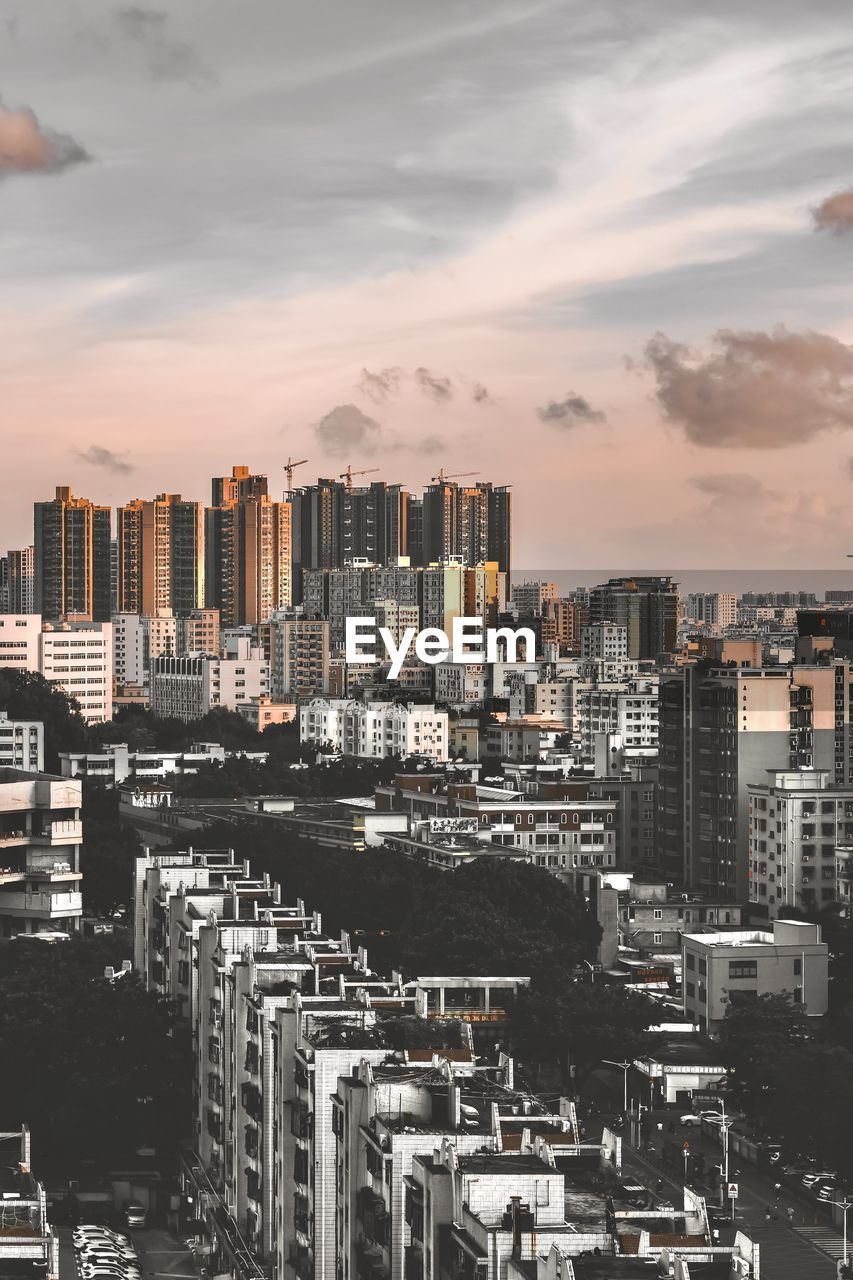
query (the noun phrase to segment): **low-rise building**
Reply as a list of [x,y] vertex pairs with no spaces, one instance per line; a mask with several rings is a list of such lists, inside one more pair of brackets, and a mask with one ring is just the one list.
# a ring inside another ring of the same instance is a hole
[[700,926],[714,933],[723,928],[737,930],[741,928],[742,910],[738,904],[709,901],[694,895],[670,895],[666,882],[642,881],[634,877],[629,883],[627,894],[620,895],[619,920],[619,938],[621,946],[637,951],[642,959],[659,952],[680,952],[684,933],[697,934]]
[[45,623],[39,638],[39,669],[44,678],[61,689],[78,704],[80,714],[88,724],[112,720],[113,678],[113,652],[112,627],[110,623],[66,623],[53,625]]
[[32,772],[41,772],[44,767],[44,726],[42,721],[24,721],[16,719],[10,719],[6,711],[0,709],[0,768],[12,768]]
[[19,1132],[3,1133],[0,1139],[0,1276],[37,1280],[59,1280],[60,1272],[59,1238],[48,1220],[45,1186],[35,1178],[32,1171],[31,1142],[29,1130],[25,1125]]
[[278,702],[269,697],[258,697],[237,705],[237,712],[259,733],[263,733],[269,726],[295,722],[297,713],[297,704],[293,702]]
[[44,931],[74,932],[79,929],[82,912],[80,853],[82,838],[82,789],[80,783],[51,775],[0,767],[0,938]]
[[417,755],[443,762],[448,760],[449,724],[447,712],[438,710],[433,705],[384,703],[339,699],[313,699],[300,708],[300,742],[343,755],[377,759]]
[[60,753],[60,771],[62,776],[98,781],[110,788],[129,780],[150,781],[169,777],[195,774],[204,766],[237,757],[248,759],[259,764],[267,763],[268,752],[228,751],[218,743],[194,743],[184,752],[131,751],[126,744],[106,744],[102,752]]
[[828,1000],[828,946],[822,941],[820,925],[797,921],[775,920],[771,931],[743,930],[712,934],[686,934],[682,941],[683,1013],[707,1032],[718,1030],[730,1004],[742,1003],[766,994],[786,995],[809,1016],[821,1016],[826,1012]]
[[202,718],[211,710],[220,707],[237,712],[240,706],[270,695],[269,665],[261,649],[242,636],[235,640],[231,652],[222,657],[212,654],[196,653],[177,657],[163,656],[156,659],[151,670],[151,709],[158,716],[175,718],[188,722]]

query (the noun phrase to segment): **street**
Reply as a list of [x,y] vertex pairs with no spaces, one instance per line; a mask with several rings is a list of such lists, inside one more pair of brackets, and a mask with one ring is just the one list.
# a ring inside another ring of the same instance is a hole
[[[739,1193],[735,1208],[735,1228],[744,1232],[761,1245],[761,1280],[836,1280],[837,1264],[820,1249],[840,1257],[841,1235],[830,1227],[827,1214],[820,1212],[813,1200],[783,1187],[778,1200],[774,1189],[775,1177],[733,1155],[730,1159],[730,1181],[737,1182]],[[677,1123],[677,1114],[669,1109],[652,1112],[651,1158],[629,1144],[627,1127],[623,1135],[623,1167],[653,1190],[660,1178],[667,1194],[680,1199],[683,1184],[672,1167],[660,1164],[660,1152],[665,1141],[689,1142],[691,1155],[703,1154],[706,1168],[721,1162],[721,1145],[695,1127],[683,1128]],[[584,1120],[591,1135],[600,1132],[602,1116]],[[719,1206],[719,1191],[703,1191],[709,1208]],[[733,1240],[734,1231],[721,1226],[721,1239],[725,1244]],[[791,1206],[794,1210],[794,1227],[789,1226],[787,1210]],[[668,1133],[668,1125],[675,1119],[675,1134]],[[663,1123],[663,1133],[657,1133],[656,1124]],[[765,1220],[768,1206],[771,1210],[771,1221]]]

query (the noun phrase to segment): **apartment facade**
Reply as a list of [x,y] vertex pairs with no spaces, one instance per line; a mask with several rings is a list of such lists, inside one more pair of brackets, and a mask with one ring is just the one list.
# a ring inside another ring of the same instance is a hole
[[442,762],[448,760],[449,724],[447,712],[438,710],[433,705],[382,703],[376,702],[364,703],[356,700],[315,698],[299,707],[300,743],[351,756],[379,759],[420,755]]
[[832,785],[828,770],[803,769],[796,771],[769,771],[766,783],[749,785],[749,811],[750,901],[766,909],[768,918],[772,920],[785,915],[786,909],[819,910],[837,900],[836,848],[853,840],[853,787]]
[[82,839],[82,792],[80,783],[43,773],[0,767],[0,937],[9,938],[21,933],[37,933],[45,931],[75,932],[79,929],[82,913],[80,854]]
[[0,768],[11,768],[31,772],[42,772],[44,768],[44,726],[42,721],[23,721],[10,718],[4,710],[0,709]]
[[330,622],[319,618],[278,618],[274,616],[270,623],[271,695],[278,701],[322,695],[329,692],[330,650]]
[[184,500],[181,495],[163,493],[150,500],[137,499],[117,509],[118,557],[117,608],[122,612],[156,616],[161,610],[171,610],[176,614],[184,614],[202,606],[204,602],[203,509],[201,502]]
[[155,659],[151,675],[150,703],[152,711],[159,716],[178,718],[187,722],[203,718],[212,708],[221,707],[236,711],[240,706],[270,695],[269,664],[262,650],[241,636],[224,657],[207,654],[188,654],[180,657],[164,656]]
[[111,586],[111,509],[74,496],[70,488],[59,486],[53,500],[34,504],[34,612],[42,615],[46,622],[109,622],[113,609]]
[[89,723],[97,723],[111,720],[113,707],[113,646],[112,627],[110,623],[88,626],[84,624],[52,625],[46,622],[39,637],[39,669],[44,678],[59,687],[78,704],[81,716]]
[[682,973],[684,1013],[707,1032],[718,1031],[730,1004],[746,1003],[764,994],[786,995],[809,1016],[818,1017],[826,1013],[828,1001],[828,947],[822,940],[820,926],[799,921],[774,920],[771,930],[745,930],[714,934],[686,934],[682,940]]

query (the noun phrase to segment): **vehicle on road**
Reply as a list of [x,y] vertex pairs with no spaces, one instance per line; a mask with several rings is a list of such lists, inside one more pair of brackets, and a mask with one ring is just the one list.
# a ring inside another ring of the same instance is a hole
[[133,1228],[144,1228],[147,1224],[147,1213],[145,1208],[141,1203],[133,1201],[127,1201],[123,1207],[123,1214],[124,1220],[127,1226]]
[[680,1116],[680,1125],[687,1127],[697,1127],[701,1125],[701,1114],[697,1113],[689,1113]]

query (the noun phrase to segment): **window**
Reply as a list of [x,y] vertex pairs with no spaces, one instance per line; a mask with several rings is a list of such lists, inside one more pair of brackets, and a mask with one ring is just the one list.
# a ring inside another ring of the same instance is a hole
[[802,958],[795,958],[793,964],[793,971],[795,976],[802,976]]
[[757,961],[729,961],[728,972],[729,979],[744,979],[757,978]]
[[661,933],[653,933],[653,944],[657,945],[661,945],[663,940]]
[[653,914],[654,920],[659,921],[663,919],[663,913],[662,909],[655,908]]
[[686,969],[689,971],[695,971],[695,958],[693,954],[689,952],[685,952],[685,959]]

